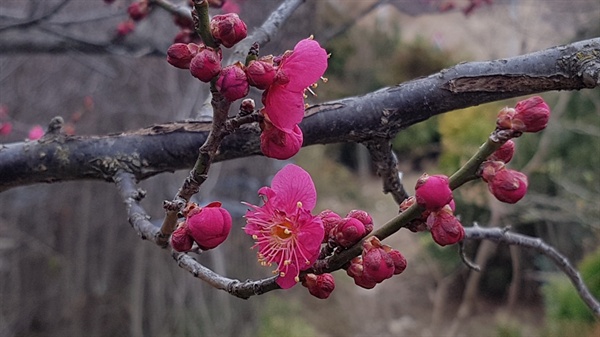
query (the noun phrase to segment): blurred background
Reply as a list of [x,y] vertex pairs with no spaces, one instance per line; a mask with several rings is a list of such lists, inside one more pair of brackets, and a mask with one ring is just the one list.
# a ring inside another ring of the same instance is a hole
[[[334,273],[336,289],[328,300],[317,300],[300,286],[242,300],[211,288],[176,266],[169,253],[139,239],[127,221],[124,206],[113,184],[88,181],[19,187],[0,194],[0,336],[181,336],[185,335],[224,336],[598,336],[600,328],[566,279],[549,260],[526,250],[483,242],[467,242],[467,252],[484,271],[472,273],[460,262],[456,247],[438,248],[428,235],[401,231],[384,242],[401,251],[409,261],[407,271],[369,290],[357,287],[343,271]],[[0,123],[11,124],[10,132],[0,132],[0,143],[23,141],[35,125],[45,126],[53,116],[62,116],[76,135],[99,135],[121,132],[163,122],[197,118],[208,88],[185,72],[168,65],[163,54],[178,31],[169,14],[156,9],[124,38],[114,38],[117,25],[127,19],[128,0],[117,0],[110,5],[98,0],[58,1],[0,1]],[[311,34],[332,54],[326,75],[329,83],[320,85],[312,103],[361,94],[435,72],[460,62],[504,58],[600,35],[600,6],[596,0],[498,0],[471,8],[469,1],[426,1],[322,0],[303,3],[280,32],[261,52],[279,54]],[[520,137],[511,167],[529,174],[530,192],[519,204],[506,206],[489,198],[484,184],[470,183],[454,195],[463,225],[509,226],[516,232],[541,237],[576,264],[595,296],[600,298],[600,90],[542,93],[552,109],[552,119],[544,133]],[[422,172],[452,174],[493,131],[497,110],[515,104],[517,99],[474,107],[437,116],[400,132],[393,143],[409,193]],[[231,235],[223,245],[197,258],[205,265],[226,276],[243,280],[270,276],[271,269],[258,265],[251,238],[242,232],[244,208],[240,201],[258,204],[257,192],[285,162],[254,157],[215,164],[197,199],[200,204],[220,199],[236,220]],[[305,148],[292,160],[312,174],[319,195],[318,211],[327,208],[342,214],[357,208],[369,211],[378,227],[398,213],[391,196],[382,194],[382,185],[371,166],[368,152],[361,144],[345,143]],[[173,197],[188,172],[177,172],[148,179],[139,185],[148,192],[143,204],[158,224],[162,221],[162,201]],[[234,4],[252,32],[280,2],[275,0],[229,1]],[[60,47],[52,41],[83,42],[97,49]],[[20,25],[24,18],[39,18],[60,4],[59,12],[44,19]],[[100,48],[105,41],[113,42],[117,48]]]

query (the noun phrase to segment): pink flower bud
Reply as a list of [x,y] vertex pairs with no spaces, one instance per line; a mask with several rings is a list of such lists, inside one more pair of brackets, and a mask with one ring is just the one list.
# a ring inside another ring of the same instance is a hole
[[186,44],[191,43],[201,43],[201,39],[199,37],[196,33],[196,32],[191,29],[184,28],[179,31],[175,36],[173,40],[173,43],[182,43]]
[[244,67],[240,62],[236,62],[236,63],[223,68],[216,83],[216,88],[225,98],[231,102],[244,97],[249,93],[249,86]]
[[229,48],[245,38],[247,35],[247,28],[245,23],[241,20],[237,14],[233,13],[227,13],[229,14],[215,15],[210,22],[210,28],[212,36],[225,47]]
[[182,43],[175,43],[168,48],[167,53],[167,59],[168,63],[178,68],[183,69],[189,69],[190,63],[194,56],[198,53],[199,47],[198,45],[191,43],[186,44]]
[[461,224],[452,212],[449,206],[447,206],[440,210],[432,212],[428,218],[427,223],[430,228],[431,234],[433,239],[438,245],[442,246],[454,244],[460,241],[464,238],[464,229]]
[[220,49],[215,50],[215,49],[201,45],[198,52],[192,59],[189,66],[190,71],[193,76],[204,82],[210,82],[212,78],[218,75],[221,70],[221,66],[222,54]]
[[407,261],[403,255],[397,250],[393,249],[388,250],[388,254],[391,258],[394,264],[394,275],[397,275],[401,273],[406,269],[407,265]]
[[43,128],[39,125],[35,125],[29,130],[28,135],[28,139],[31,140],[37,140],[41,138],[44,134],[45,133]]
[[338,244],[343,247],[349,247],[358,241],[366,235],[366,230],[364,224],[360,220],[353,218],[343,218],[337,226],[333,230],[333,234],[332,239]]
[[378,283],[393,276],[395,271],[395,266],[392,257],[386,252],[378,238],[373,236],[363,243],[362,261],[363,267],[363,277],[367,277],[372,280]]
[[187,215],[186,221],[187,225],[187,231],[193,238],[200,248],[204,250],[215,248],[226,239],[231,229],[232,223],[232,219],[229,213],[223,208],[219,202],[214,202],[202,208],[196,208],[190,211]]
[[485,182],[489,182],[493,180],[496,173],[502,170],[506,170],[505,163],[502,161],[497,161],[487,160],[482,163],[480,167],[480,175]]
[[348,276],[354,279],[355,284],[363,288],[367,289],[371,289],[375,287],[377,283],[373,280],[364,275],[364,269],[362,261],[362,256],[357,256],[351,260],[350,264],[346,271]]
[[128,14],[131,19],[135,21],[139,21],[146,17],[149,14],[150,8],[148,4],[147,0],[140,0],[140,1],[130,4],[127,10]]
[[135,28],[135,24],[132,20],[129,20],[122,22],[117,25],[117,35],[121,37],[123,37],[131,33]]
[[276,68],[273,64],[273,59],[272,55],[267,57],[262,57],[258,60],[252,61],[250,63],[246,69],[246,75],[247,75],[249,84],[259,89],[263,90],[269,87],[273,83],[275,76],[276,72]]
[[360,210],[351,210],[346,216],[346,217],[351,218],[355,218],[362,222],[365,227],[366,233],[365,235],[371,233],[374,227],[372,218],[366,211]]
[[8,122],[5,122],[1,123],[0,121],[0,134],[1,136],[5,136],[9,135],[12,131],[12,123]]
[[423,207],[429,210],[436,210],[441,208],[448,204],[452,199],[452,191],[449,186],[449,181],[447,176],[443,175],[436,175],[430,176],[425,173],[417,181],[415,189],[415,197],[418,204]]
[[325,243],[327,242],[330,236],[331,231],[340,223],[341,217],[336,213],[330,210],[325,210],[316,215],[322,220],[324,228],[324,237],[322,242]]
[[301,130],[296,124],[292,130],[282,130],[276,127],[267,120],[265,119],[263,123],[261,123],[262,132],[260,137],[261,149],[262,153],[267,157],[283,160],[290,158],[300,151],[303,141],[303,135]]
[[188,251],[192,248],[193,244],[193,239],[188,233],[187,226],[186,222],[182,222],[178,227],[172,234],[170,239],[171,245],[173,249],[179,252],[184,252]]
[[488,181],[488,187],[491,193],[500,201],[513,204],[519,201],[526,194],[528,185],[528,180],[526,175],[518,171],[508,169],[504,169],[497,172],[491,181]]
[[515,142],[510,139],[507,141],[498,148],[488,159],[494,161],[500,161],[506,163],[510,162],[514,154],[515,150]]
[[515,107],[516,112],[513,118],[514,125],[522,126],[517,130],[524,132],[537,132],[543,130],[547,125],[550,115],[550,108],[540,96],[535,96],[519,102],[518,102]]
[[328,273],[317,275],[311,273],[307,274],[301,284],[308,289],[310,294],[320,299],[326,299],[331,294],[335,287],[335,281],[332,275]]

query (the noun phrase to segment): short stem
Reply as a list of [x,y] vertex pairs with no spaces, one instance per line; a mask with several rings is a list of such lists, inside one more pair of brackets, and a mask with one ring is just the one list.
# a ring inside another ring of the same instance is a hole
[[195,16],[194,14],[195,28],[197,33],[202,39],[204,44],[209,47],[213,48],[217,48],[218,46],[210,32],[210,20],[208,10],[208,0],[194,0],[194,6]]

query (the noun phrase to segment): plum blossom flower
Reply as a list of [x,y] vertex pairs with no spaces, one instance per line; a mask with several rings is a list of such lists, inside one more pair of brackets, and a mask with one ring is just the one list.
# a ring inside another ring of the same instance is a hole
[[302,39],[295,47],[293,51],[284,53],[279,64],[273,84],[266,89],[264,96],[265,113],[273,124],[280,129],[291,129],[303,119],[304,115],[304,90],[319,79],[324,73],[327,67],[327,52],[321,47],[317,41],[310,39]]
[[[263,133],[271,131],[272,135],[279,135],[279,139],[291,140],[285,143],[273,141],[273,137],[261,137],[261,148],[266,156],[281,159],[289,158],[298,152],[302,144],[302,132],[298,126],[304,115],[304,92],[306,88],[316,82],[324,73],[327,67],[327,53],[317,42],[311,39],[304,39],[297,44],[294,49],[283,54],[279,59],[276,72],[272,78],[263,78],[259,84],[263,86],[268,82],[272,81],[263,94],[263,103],[265,107],[261,112],[274,128],[265,130],[263,127]],[[286,152],[284,157],[273,157],[272,152]],[[272,150],[283,147],[277,151]]]
[[253,247],[258,247],[258,258],[262,265],[278,264],[275,272],[279,275],[276,282],[281,288],[286,289],[295,285],[299,280],[300,271],[305,270],[311,266],[317,259],[324,233],[322,219],[310,213],[316,205],[316,191],[310,175],[300,167],[292,164],[288,164],[274,176],[271,187],[263,187],[257,192],[265,199],[263,207],[244,203],[251,208],[246,214],[247,223],[243,230],[257,242]]

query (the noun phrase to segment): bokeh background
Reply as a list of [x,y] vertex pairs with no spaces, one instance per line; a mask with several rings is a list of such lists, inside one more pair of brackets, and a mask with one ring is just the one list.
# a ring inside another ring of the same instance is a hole
[[[355,286],[343,271],[335,273],[336,289],[328,300],[317,300],[300,286],[242,300],[211,288],[176,266],[169,253],[139,239],[127,221],[123,204],[114,186],[105,182],[81,181],[15,188],[0,194],[0,336],[430,336],[591,336],[600,334],[600,328],[567,281],[548,260],[529,251],[485,242],[468,242],[467,252],[484,270],[473,274],[459,260],[456,247],[438,248],[429,236],[402,231],[385,241],[408,257],[408,270],[368,291]],[[600,35],[600,4],[594,0],[498,0],[463,14],[467,1],[455,1],[456,10],[440,13],[441,1],[318,0],[305,2],[262,52],[278,54],[312,33],[332,55],[327,73],[328,83],[320,85],[312,103],[365,93],[433,73],[460,62],[504,58]],[[48,33],[99,42],[114,34],[115,26],[126,18],[127,0],[118,0],[110,6],[99,0],[72,0],[49,25],[0,29],[0,95],[3,117],[14,125],[11,134],[0,136],[1,144],[24,140],[33,125],[46,125],[53,116],[62,116],[79,136],[115,133],[169,121],[195,118],[206,98],[207,87],[184,72],[168,65],[163,56],[145,53],[143,48],[130,52],[101,53],[37,51],[33,46]],[[531,190],[520,204],[505,206],[488,198],[484,184],[469,184],[456,193],[457,211],[464,225],[509,226],[515,231],[541,237],[577,264],[596,297],[600,296],[600,91],[596,90],[542,93],[554,112],[548,128],[539,135],[527,135],[517,140],[517,154],[510,167],[529,173]],[[450,174],[482,143],[493,128],[497,110],[518,100],[510,100],[447,113],[401,131],[394,141],[407,190],[423,172]],[[229,277],[242,279],[268,277],[272,271],[257,264],[252,239],[242,232],[244,208],[240,201],[259,203],[256,193],[285,162],[254,157],[215,164],[196,201],[203,203],[219,199],[236,219],[229,239],[221,246],[197,258],[204,264]],[[374,175],[367,150],[359,144],[347,143],[306,148],[291,160],[312,173],[319,195],[318,211],[328,208],[342,214],[357,208],[368,211],[379,226],[395,215],[398,210],[391,197],[383,194],[380,180]],[[157,9],[126,38],[152,50],[166,50],[177,31],[168,14]],[[171,199],[188,172],[177,172],[148,179],[139,185],[148,192],[143,204],[156,222],[161,223],[163,200]],[[14,18],[42,13],[61,1],[2,1],[0,16],[8,27]],[[280,0],[236,1],[250,30],[261,24]],[[10,40],[25,37],[32,50],[10,51]]]

